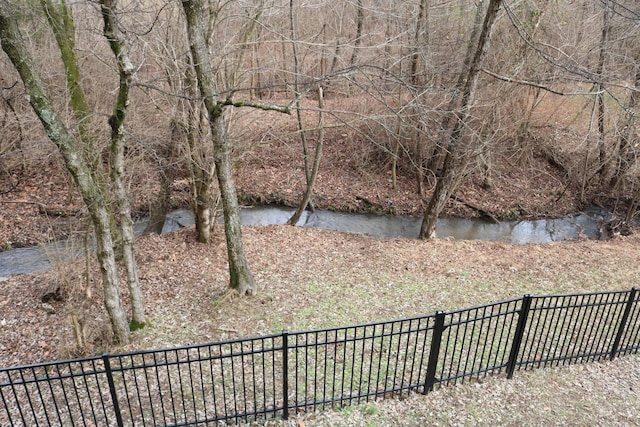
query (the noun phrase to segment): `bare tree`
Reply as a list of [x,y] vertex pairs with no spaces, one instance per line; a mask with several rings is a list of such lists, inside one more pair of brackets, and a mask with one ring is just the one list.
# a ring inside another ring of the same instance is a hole
[[431,238],[435,237],[436,222],[449,197],[453,194],[460,181],[469,158],[469,153],[464,154],[462,139],[464,130],[470,116],[470,111],[473,105],[478,79],[486,52],[488,48],[492,29],[496,20],[502,0],[490,0],[475,51],[464,72],[465,78],[458,81],[461,83],[454,94],[454,98],[459,98],[459,108],[449,113],[455,121],[453,128],[446,144],[446,154],[440,177],[437,182],[434,192],[430,199],[424,214],[420,234],[420,238]]
[[[131,323],[137,327],[142,327],[146,321],[135,256],[133,223],[129,201],[124,182],[124,162],[125,136],[123,126],[129,100],[129,91],[134,70],[134,66],[129,57],[126,41],[118,26],[117,13],[117,1],[107,0],[100,2],[104,26],[103,33],[109,44],[116,60],[119,76],[119,88],[112,115],[109,120],[111,131],[110,162],[110,176],[120,224],[120,238],[122,246],[123,260],[127,275],[127,282],[131,298],[132,316]],[[89,156],[88,160],[96,174],[100,173],[99,153],[95,143],[97,139],[90,126],[90,112],[75,51],[75,28],[72,12],[63,0],[40,0],[61,53],[61,59],[64,64],[71,106],[78,124],[80,138]],[[112,228],[112,233],[118,233],[117,229]]]
[[416,21],[415,28],[413,54],[412,54],[410,70],[412,84],[417,87],[420,81],[418,74],[419,64],[421,58],[425,68],[424,73],[426,74],[427,59],[429,48],[429,0],[420,0],[419,7],[419,12]]
[[215,160],[216,172],[222,200],[229,265],[230,281],[230,286],[238,291],[241,295],[256,293],[256,284],[245,257],[239,214],[239,209],[236,190],[233,180],[230,152],[231,148],[231,143],[227,130],[227,125],[224,115],[225,102],[219,98],[216,82],[216,76],[211,67],[211,60],[207,46],[205,34],[205,24],[202,19],[205,15],[203,0],[184,0],[182,4],[185,12],[189,42],[199,89],[205,106],[210,126],[212,142],[215,150]]
[[124,164],[125,139],[124,124],[128,106],[131,83],[135,69],[129,56],[127,42],[119,27],[117,13],[117,0],[101,0],[100,4],[104,25],[103,33],[108,42],[116,60],[119,74],[119,86],[117,98],[109,122],[111,129],[111,137],[110,158],[111,168],[110,175],[120,220],[123,251],[123,258],[130,293],[132,310],[131,327],[135,329],[142,327],[146,324],[146,320],[142,295],[135,256],[135,237],[129,199],[124,182],[125,169]]
[[307,183],[305,192],[301,201],[292,217],[288,220],[287,224],[296,226],[304,211],[310,202],[313,193],[313,189],[319,172],[320,164],[322,157],[322,151],[324,140],[325,125],[324,120],[324,98],[322,86],[320,84],[317,89],[318,108],[319,112],[318,135],[314,153],[314,159],[312,168],[309,174],[308,165],[308,161],[305,153],[305,170],[307,173]]
[[600,45],[596,73],[600,78],[596,84],[597,88],[596,102],[597,108],[598,148],[600,165],[598,171],[603,181],[606,178],[608,170],[607,163],[607,157],[605,141],[605,107],[604,98],[606,89],[602,79],[604,74],[607,47],[611,29],[611,13],[609,0],[603,0],[603,21],[601,33]]
[[476,52],[479,45],[479,39],[483,26],[483,19],[485,7],[483,2],[476,3],[476,11],[473,26],[464,59],[463,67],[458,77],[457,81],[453,89],[453,93],[449,101],[447,112],[443,117],[439,129],[439,140],[432,152],[427,158],[428,162],[427,168],[433,175],[437,176],[441,174],[440,170],[447,148],[447,143],[446,141],[449,136],[451,122],[456,120],[456,109],[466,107],[459,105],[464,96],[463,94]]
[[26,49],[18,28],[19,7],[3,1],[0,5],[0,39],[5,52],[23,81],[31,106],[43,125],[51,141],[56,144],[65,162],[67,168],[72,176],[89,211],[96,232],[97,252],[103,283],[104,303],[110,318],[113,331],[117,341],[124,344],[129,342],[129,327],[120,295],[118,276],[111,230],[111,215],[106,196],[95,178],[95,171],[90,163],[86,161],[83,152],[84,147],[71,134],[50,101],[44,85],[37,71],[30,53]]
[[[622,120],[618,126],[619,132],[618,153],[613,158],[617,163],[610,184],[611,189],[616,189],[622,181],[625,174],[637,159],[638,157],[638,137],[635,124],[637,116],[636,109],[639,100],[640,84],[640,65],[636,65],[636,71],[633,73],[634,89],[629,91],[629,94]],[[636,64],[638,63],[640,52],[636,57]]]
[[[307,142],[306,133],[302,117],[302,112],[300,106],[300,60],[297,36],[297,28],[295,10],[296,10],[294,0],[289,0],[289,22],[293,61],[293,71],[296,118],[303,154],[303,161],[307,188],[309,191],[312,176],[310,170],[309,151]],[[311,199],[312,192],[308,191],[309,197],[304,197],[299,205],[297,210],[287,222],[288,224],[293,225],[297,224],[303,212],[308,204],[313,210],[313,203]],[[319,153],[316,149],[316,158]]]

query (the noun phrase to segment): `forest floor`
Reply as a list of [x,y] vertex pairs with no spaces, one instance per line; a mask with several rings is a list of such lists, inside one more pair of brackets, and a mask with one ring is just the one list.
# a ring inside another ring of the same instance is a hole
[[[492,158],[482,162],[476,158],[455,194],[449,201],[442,215],[468,218],[486,215],[498,220],[552,218],[578,213],[587,203],[624,209],[624,200],[615,199],[615,195],[587,188],[586,197],[581,197],[581,190],[568,180],[568,168],[577,167],[569,162],[562,167],[552,158],[556,155],[533,135],[530,146],[523,146],[514,153],[511,145],[496,149]],[[393,179],[390,146],[369,141],[353,129],[338,127],[326,129],[320,170],[314,190],[313,203],[316,208],[347,212],[363,212],[421,216],[436,182],[428,177],[424,180],[423,195],[419,194],[414,164],[404,155],[400,155],[395,183]],[[83,233],[86,228],[86,210],[54,147],[40,142],[32,147],[22,147],[23,157],[16,160],[12,168],[0,162],[0,251],[15,247],[30,246]],[[295,122],[292,117],[272,112],[237,116],[234,128],[240,129],[233,139],[237,142],[234,154],[236,161],[235,178],[241,205],[275,204],[295,207],[302,197],[305,187],[303,154]],[[152,165],[142,165],[132,152],[130,173],[131,183],[129,191],[135,213],[140,217],[145,216],[156,202],[157,180]],[[189,190],[187,166],[180,165],[172,189],[172,208],[188,207]],[[307,135],[309,158],[313,156],[317,135],[312,131]],[[540,126],[532,131],[542,140],[551,138],[548,127]],[[313,114],[305,120],[313,125]]]
[[[93,268],[94,293],[88,302],[79,301],[73,292],[83,285],[84,261],[59,264],[50,272],[0,278],[0,367],[94,354],[176,346],[279,332],[354,324],[434,313],[438,310],[451,310],[517,297],[527,293],[538,295],[628,289],[640,283],[640,236],[629,236],[607,241],[584,240],[540,245],[513,245],[500,242],[395,239],[378,240],[359,235],[286,226],[252,226],[243,228],[248,260],[258,284],[258,295],[241,299],[227,293],[226,249],[222,230],[218,226],[212,244],[196,244],[193,227],[170,234],[141,236],[136,245],[144,296],[151,327],[135,332],[130,346],[112,346],[94,261]],[[640,425],[640,358],[631,355],[616,361],[517,373],[513,381],[498,379],[440,389],[426,396],[413,396],[407,401],[374,402],[359,408],[304,415],[283,425],[601,425]],[[16,186],[0,196],[0,248],[36,245],[52,239],[82,236],[83,207],[54,154],[37,166],[3,181],[3,186]],[[456,194],[461,201],[450,201],[444,215],[471,217],[479,214],[467,205],[480,206],[500,219],[554,217],[578,212],[582,207],[574,190],[563,184],[563,172],[534,155],[525,168],[496,164],[491,189],[483,189],[481,179],[471,174]],[[379,154],[368,152],[366,160],[345,154],[354,148],[338,136],[325,146],[323,166],[316,189],[315,206],[334,210],[419,215],[425,199],[417,195],[415,180],[401,177],[393,189],[389,165],[384,158],[371,162]],[[304,170],[292,160],[300,156],[297,146],[285,141],[272,141],[241,153],[236,175],[242,203],[295,204],[303,190]],[[85,349],[77,349],[69,319],[73,314],[84,319],[89,342]],[[64,301],[41,302],[42,293],[54,282],[60,282],[69,297]],[[184,199],[185,185],[175,183],[175,206]],[[135,203],[140,212],[149,201],[143,199]]]

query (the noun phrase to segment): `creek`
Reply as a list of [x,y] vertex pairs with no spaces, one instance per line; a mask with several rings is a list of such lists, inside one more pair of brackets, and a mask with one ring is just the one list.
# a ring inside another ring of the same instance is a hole
[[[517,244],[546,243],[557,241],[568,241],[580,238],[598,239],[600,226],[608,217],[608,213],[598,208],[590,208],[575,215],[556,219],[517,221],[490,222],[480,219],[442,218],[438,220],[436,231],[438,238],[445,239],[500,241]],[[421,224],[421,217],[344,213],[320,210],[314,212],[305,211],[298,224],[300,226],[364,234],[377,239],[402,238],[418,238]],[[8,250],[0,253],[0,282],[4,276],[50,270],[55,262],[76,256],[83,248],[74,248],[64,242],[56,242],[46,245]],[[276,206],[244,207],[240,214],[242,225],[261,225],[284,224],[293,215],[294,209]],[[169,213],[165,222],[162,233],[168,233],[194,224],[193,213],[185,208]],[[135,226],[137,232],[141,233],[147,225],[142,221]]]

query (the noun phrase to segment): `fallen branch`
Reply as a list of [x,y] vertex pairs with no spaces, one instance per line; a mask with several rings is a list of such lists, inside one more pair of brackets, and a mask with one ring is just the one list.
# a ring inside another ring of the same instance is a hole
[[0,200],[0,203],[9,204],[30,204],[37,205],[39,208],[44,209],[47,207],[42,203],[34,201],[20,201],[4,200]]
[[235,290],[230,288],[230,289],[226,290],[223,294],[214,300],[211,305],[213,309],[215,309],[220,306],[223,302],[231,297],[235,294],[236,294]]
[[245,107],[250,107],[266,111],[274,111],[286,114],[291,114],[290,107],[276,104],[266,103],[258,103],[247,101],[234,101],[230,99],[226,99],[226,100],[218,102],[218,105],[224,106]]
[[74,217],[78,215],[81,211],[79,209],[70,207],[69,208],[59,207],[48,207],[39,203],[39,213],[51,217]]
[[361,201],[368,205],[372,208],[376,208],[377,209],[381,212],[385,212],[391,205],[384,205],[380,203],[378,203],[367,198],[357,195],[355,196],[356,200]]
[[0,203],[9,204],[28,204],[37,206],[39,214],[45,215],[53,217],[69,217],[78,215],[81,211],[77,208],[69,207],[70,208],[58,207],[50,207],[40,202],[35,201],[5,200],[0,200]]
[[496,218],[494,214],[476,205],[466,201],[455,195],[452,195],[451,198],[456,201],[464,205],[477,212],[484,217],[488,218],[496,224],[500,224],[500,221]]

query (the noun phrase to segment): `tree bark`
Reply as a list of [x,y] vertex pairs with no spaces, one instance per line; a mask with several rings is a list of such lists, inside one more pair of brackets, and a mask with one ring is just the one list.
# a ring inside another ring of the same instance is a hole
[[201,104],[196,101],[198,95],[197,78],[193,73],[193,60],[189,54],[187,60],[188,66],[184,69],[183,80],[185,90],[189,99],[180,101],[185,122],[187,145],[189,152],[188,158],[191,175],[192,186],[193,208],[197,239],[201,243],[208,243],[211,239],[215,213],[214,192],[213,188],[216,177],[216,169],[213,151],[215,147],[203,145],[200,141],[204,133],[202,127],[202,118],[204,113],[201,108]]
[[256,293],[256,284],[245,257],[235,184],[233,180],[230,152],[230,144],[226,129],[226,124],[221,114],[211,121],[212,137],[217,148],[215,158],[216,170],[222,202],[224,218],[230,277],[230,287],[235,289],[242,295]]
[[42,123],[49,138],[58,147],[67,168],[77,185],[84,202],[88,209],[95,228],[97,244],[97,255],[103,281],[103,289],[104,303],[110,318],[115,338],[120,343],[125,344],[129,342],[129,327],[119,291],[118,278],[110,226],[110,217],[104,194],[93,178],[90,167],[83,159],[82,152],[49,101],[43,84],[35,69],[32,58],[25,48],[19,32],[13,8],[5,3],[0,3],[0,40],[3,48],[23,81],[31,106]]
[[350,61],[350,65],[353,67],[356,63],[358,54],[358,51],[362,41],[362,35],[364,20],[364,11],[363,0],[356,0],[356,32],[354,41],[354,45]]
[[[43,9],[56,40],[64,66],[69,100],[77,123],[80,139],[86,147],[84,154],[92,171],[97,171],[101,163],[100,155],[95,145],[95,139],[91,132],[91,121],[90,110],[82,84],[82,81],[75,50],[75,26],[72,14],[64,0],[40,0]],[[94,179],[99,180],[99,177],[94,175]]]
[[206,42],[203,23],[204,8],[202,0],[184,0],[182,4],[186,15],[188,38],[199,89],[204,101],[210,125],[212,142],[215,150],[215,160],[216,172],[222,200],[229,266],[230,280],[230,286],[238,291],[242,295],[256,293],[256,284],[245,257],[240,224],[239,209],[235,185],[233,181],[230,151],[230,142],[223,113],[224,104],[220,101],[215,81],[215,75],[211,67],[211,61]]
[[[213,215],[213,191],[212,187],[213,183],[213,177],[215,173],[215,161],[211,166],[210,170],[206,170],[198,160],[203,160],[202,156],[195,159],[191,159],[191,166],[194,177],[193,187],[194,197],[194,212],[197,240],[201,243],[206,243],[210,242],[211,238]],[[190,135],[190,146],[193,155],[197,157],[197,153],[194,153],[194,148],[197,152],[196,142],[192,135]]]
[[599,159],[600,163],[598,171],[602,183],[607,177],[609,168],[606,150],[605,139],[605,105],[604,101],[605,91],[605,86],[603,82],[606,54],[610,30],[611,14],[609,0],[604,0],[603,5],[603,25],[601,33],[600,48],[597,69],[597,73],[599,80],[597,84],[598,89],[597,102],[598,141]]
[[[619,135],[619,141],[616,159],[617,163],[617,168],[611,179],[609,186],[613,191],[617,188],[636,157],[636,151],[634,137],[634,126],[636,119],[636,115],[634,111],[638,103],[640,97],[638,94],[640,90],[640,65],[636,65],[636,69],[634,75],[634,89],[630,91],[629,97],[625,107],[626,111],[621,125],[617,126],[622,129]],[[636,55],[636,64],[640,63],[640,51]]]
[[[417,87],[419,83],[418,72],[419,62],[421,55],[423,58],[423,62],[425,66],[427,61],[427,54],[429,47],[429,0],[420,0],[418,17],[417,17],[414,36],[414,44],[410,70],[411,80],[412,84]],[[421,41],[423,38],[423,46],[421,46]],[[422,72],[426,72],[426,68]]]
[[469,119],[481,66],[488,48],[492,29],[502,0],[490,0],[475,51],[465,74],[464,84],[460,93],[454,96],[460,96],[460,110],[450,113],[455,120],[455,124],[448,141],[446,148],[447,152],[444,162],[441,175],[437,182],[436,187],[425,211],[420,233],[420,238],[427,239],[434,238],[437,220],[449,197],[455,190],[464,172],[469,157],[461,154],[461,145],[463,131]]
[[449,131],[451,122],[455,115],[455,111],[462,106],[459,105],[464,87],[468,80],[467,80],[474,54],[477,50],[479,41],[477,42],[482,27],[482,13],[484,9],[484,2],[476,2],[476,8],[477,8],[472,31],[470,37],[462,69],[455,86],[454,91],[448,105],[448,114],[445,114],[440,125],[438,142],[428,157],[428,163],[427,168],[434,176],[441,175],[438,172],[445,156],[446,146],[445,138]]
[[[142,234],[161,234],[165,223],[170,203],[171,182],[172,183],[170,172],[167,170],[172,166],[168,166],[166,161],[171,159],[168,154],[164,156],[161,152],[159,156],[160,184],[160,188],[153,203],[150,207],[149,220]],[[170,144],[174,144],[172,140]],[[163,146],[159,151],[162,151]]]
[[310,201],[313,193],[313,189],[319,172],[320,163],[322,156],[322,152],[324,136],[324,104],[323,91],[321,86],[318,86],[318,105],[319,111],[318,138],[314,155],[313,167],[310,175],[307,179],[307,185],[305,193],[293,216],[288,220],[287,224],[295,226],[297,224]]
[[117,0],[100,0],[101,10],[104,23],[103,33],[108,42],[116,60],[119,72],[119,88],[116,103],[109,121],[111,129],[111,176],[120,222],[123,251],[123,258],[131,300],[131,308],[132,312],[131,323],[132,327],[136,329],[142,327],[146,324],[146,319],[134,248],[135,238],[129,200],[123,180],[124,172],[124,160],[125,138],[123,126],[126,117],[130,86],[134,71],[134,67],[129,57],[126,43],[122,34],[118,27],[116,11],[117,7]]

